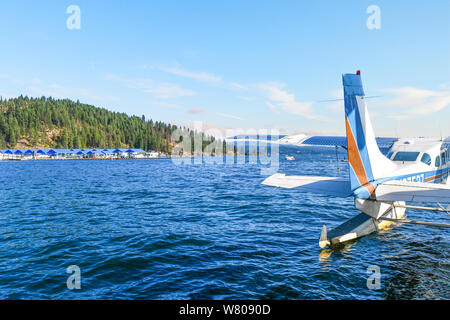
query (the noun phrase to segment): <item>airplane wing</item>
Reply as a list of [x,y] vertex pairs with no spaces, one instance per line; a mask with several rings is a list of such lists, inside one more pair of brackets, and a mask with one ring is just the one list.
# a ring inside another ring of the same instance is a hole
[[[289,144],[299,146],[303,146],[307,145],[314,146],[339,146],[347,148],[347,138],[343,136],[307,136],[299,135],[297,136],[287,136],[280,139],[279,142],[282,144]],[[381,137],[377,137],[376,141],[380,149],[388,149],[398,140],[397,138]]]
[[305,176],[287,176],[284,174],[277,173],[265,179],[262,183],[264,185],[286,188],[298,188],[299,191],[304,192],[309,192],[339,197],[346,197],[351,195],[350,184],[349,180],[341,178],[329,177]]
[[395,181],[388,181],[378,185],[375,191],[376,199],[382,201],[395,201],[418,202],[450,202],[450,185],[441,184]]
[[[450,185],[428,183],[424,183],[397,181],[388,181],[378,185],[375,191],[376,199],[380,201],[394,201],[417,202],[437,202],[446,203],[450,202]],[[265,179],[261,184],[271,186],[291,189],[296,188],[301,192],[308,192],[338,197],[347,197],[352,195],[350,184],[349,180],[341,178],[329,177],[305,176],[287,176],[284,174],[277,173]]]

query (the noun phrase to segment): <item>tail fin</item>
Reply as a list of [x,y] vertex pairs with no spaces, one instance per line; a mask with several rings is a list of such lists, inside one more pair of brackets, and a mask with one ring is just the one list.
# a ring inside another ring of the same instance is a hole
[[343,77],[346,129],[351,188],[352,192],[362,186],[367,190],[368,194],[367,196],[371,196],[375,188],[370,182],[380,178],[388,176],[394,169],[395,164],[383,155],[379,149],[376,141],[371,122],[365,102],[364,95],[360,72],[358,70],[356,74],[344,74]]

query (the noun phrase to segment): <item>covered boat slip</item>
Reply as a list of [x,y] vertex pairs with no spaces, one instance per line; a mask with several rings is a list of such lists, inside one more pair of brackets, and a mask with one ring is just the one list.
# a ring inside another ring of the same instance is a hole
[[131,148],[117,148],[113,149],[99,148],[71,149],[58,149],[54,148],[50,149],[43,148],[39,149],[0,149],[0,159],[9,160],[29,160],[58,159],[62,160],[67,159],[101,159],[124,158],[140,158],[145,157],[146,153],[144,150]]

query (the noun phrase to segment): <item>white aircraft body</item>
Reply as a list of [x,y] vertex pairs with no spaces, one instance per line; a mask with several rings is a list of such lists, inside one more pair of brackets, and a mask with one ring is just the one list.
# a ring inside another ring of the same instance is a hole
[[[385,228],[395,222],[419,224],[441,227],[450,227],[450,225],[428,222],[413,221],[405,219],[405,212],[407,208],[449,212],[450,207],[445,208],[439,203],[450,203],[450,137],[445,139],[434,139],[418,138],[408,139],[376,138],[372,126],[366,105],[360,72],[354,74],[343,74],[343,80],[345,109],[346,137],[305,137],[297,136],[293,138],[285,137],[279,140],[279,144],[341,146],[347,149],[349,170],[349,178],[306,176],[288,176],[278,173],[266,178],[261,184],[285,188],[299,188],[300,191],[318,193],[331,196],[344,197],[354,196],[355,206],[361,213],[329,232],[323,227],[319,242],[320,247],[330,246],[351,240]],[[436,208],[419,206],[407,205],[406,202],[429,202],[437,204]],[[386,156],[381,152],[378,145],[391,146]]]

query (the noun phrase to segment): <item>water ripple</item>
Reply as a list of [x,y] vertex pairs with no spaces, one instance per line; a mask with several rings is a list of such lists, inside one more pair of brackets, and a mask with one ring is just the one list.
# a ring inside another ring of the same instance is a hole
[[[450,299],[449,276],[448,238],[442,230],[408,226],[397,226],[350,243],[337,250],[319,250],[318,239],[323,223],[332,228],[356,214],[351,199],[340,199],[263,186],[260,166],[252,163],[178,166],[167,160],[1,162],[0,225],[0,298],[27,299]],[[336,169],[333,164],[323,163],[323,156],[332,159],[334,153],[308,151],[296,153],[296,161],[280,161],[280,172],[291,174],[335,175]],[[68,265],[80,265],[82,277],[82,290],[67,290]],[[366,283],[370,264],[379,266],[382,273],[382,290],[368,290]],[[410,211],[409,216],[431,221],[447,217]]]

